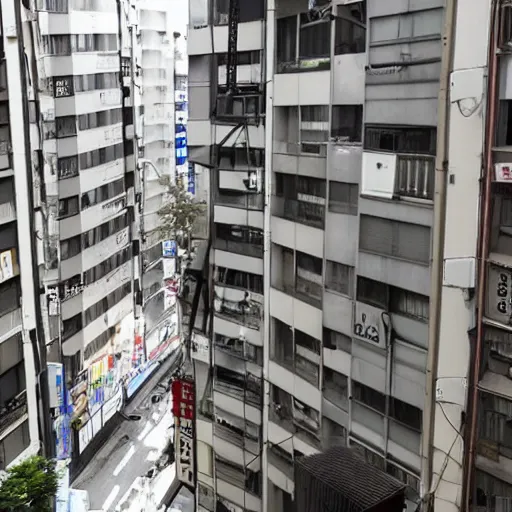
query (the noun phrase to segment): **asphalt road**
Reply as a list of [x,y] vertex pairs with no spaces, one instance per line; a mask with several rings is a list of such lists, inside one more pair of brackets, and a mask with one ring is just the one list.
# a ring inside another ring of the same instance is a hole
[[[72,484],[73,489],[88,490],[91,510],[114,511],[116,506],[127,494],[137,478],[144,475],[153,467],[172,435],[171,397],[169,393],[162,395],[163,387],[153,378],[147,383],[147,387],[139,392],[142,397],[134,407],[128,407],[129,414],[140,416],[139,420],[124,420],[119,427],[98,452],[81,474]],[[155,393],[161,395],[160,402],[154,404],[152,398]],[[170,375],[166,373],[166,378],[159,382],[167,382]]]

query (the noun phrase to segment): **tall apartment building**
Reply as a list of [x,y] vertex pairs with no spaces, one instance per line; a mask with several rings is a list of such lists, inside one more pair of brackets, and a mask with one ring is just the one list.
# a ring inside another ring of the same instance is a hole
[[[481,201],[480,178],[492,175],[489,162],[502,162],[501,181],[509,180],[506,147],[510,6],[505,2],[433,0],[410,2],[373,0],[297,1],[288,0],[238,1],[238,11],[228,0],[190,2],[188,156],[197,169],[210,168],[211,245],[208,272],[196,272],[195,282],[209,282],[204,303],[196,299],[200,321],[192,323],[191,335],[196,399],[194,471],[199,510],[264,511],[323,510],[328,504],[307,493],[320,482],[330,487],[330,502],[342,497],[358,508],[378,507],[399,496],[410,510],[506,510],[512,496],[508,454],[506,386],[510,356],[505,333],[509,314],[506,228],[509,209],[506,185],[488,187],[488,198]],[[494,98],[501,101],[497,139],[485,127],[493,122]],[[480,245],[480,230],[487,221],[490,247]],[[489,253],[490,270],[478,269],[479,255]],[[347,484],[356,476],[364,483],[359,490]],[[347,446],[361,456],[354,458],[342,448]],[[494,47],[499,32],[501,52]],[[236,56],[228,51],[236,41]]]
[[46,454],[73,461],[71,474],[78,472],[102,440],[116,423],[110,421],[174,346],[179,333],[174,305],[167,300],[164,278],[174,276],[172,265],[166,265],[158,211],[165,200],[166,187],[160,178],[174,175],[174,39],[169,5],[165,2],[106,0],[30,0],[2,2],[0,169],[0,247],[2,303],[0,317],[0,470],[24,455],[47,449]]
[[5,1],[0,7],[0,109],[1,113],[0,142],[0,305],[0,471],[28,456],[38,453],[41,443],[45,441],[48,431],[40,435],[37,397],[44,388],[39,386],[39,382],[44,382],[42,370],[45,363],[44,337],[37,320],[37,268],[33,264],[33,254],[35,250],[35,239],[27,235],[33,231],[31,204],[32,176],[30,161],[26,159],[27,133],[26,114],[22,92],[25,85],[21,71],[23,67],[21,42],[16,31],[16,20],[20,13],[16,6],[17,2]]

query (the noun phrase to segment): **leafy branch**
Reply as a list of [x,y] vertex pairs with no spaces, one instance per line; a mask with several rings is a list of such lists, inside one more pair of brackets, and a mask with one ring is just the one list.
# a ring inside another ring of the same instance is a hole
[[53,512],[53,501],[58,489],[58,475],[55,462],[39,456],[34,456],[7,470],[5,477],[0,482],[0,512]]
[[163,205],[158,212],[161,221],[159,228],[162,239],[170,240],[177,239],[181,246],[189,236],[197,219],[205,213],[206,209],[206,205],[195,201],[193,197],[181,187],[173,184],[168,176],[164,176],[160,179],[160,183],[167,188]]

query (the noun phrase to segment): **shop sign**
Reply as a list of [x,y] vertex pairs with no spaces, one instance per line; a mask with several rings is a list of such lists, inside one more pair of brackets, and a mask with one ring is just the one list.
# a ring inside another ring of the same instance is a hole
[[495,166],[495,181],[500,182],[508,182],[512,181],[512,163],[496,163]]
[[0,283],[5,281],[14,277],[14,269],[13,254],[11,250],[7,250],[9,251],[0,252]]
[[172,410],[175,420],[176,475],[181,482],[190,486],[195,486],[194,471],[194,459],[193,446],[194,426],[193,422],[194,418],[194,383],[185,379],[178,379],[173,381],[172,386],[172,391],[173,403]]
[[177,256],[177,246],[176,241],[172,240],[167,240],[162,242],[162,253],[163,257],[170,257],[172,258]]

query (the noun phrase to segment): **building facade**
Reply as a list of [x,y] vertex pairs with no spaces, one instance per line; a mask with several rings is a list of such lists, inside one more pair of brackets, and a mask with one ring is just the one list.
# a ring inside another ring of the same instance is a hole
[[0,161],[1,172],[0,252],[4,308],[0,314],[0,412],[0,471],[23,456],[45,449],[44,454],[71,461],[72,478],[108,434],[112,419],[179,341],[179,331],[175,305],[165,292],[165,278],[174,276],[173,265],[165,263],[165,247],[159,228],[159,210],[166,200],[167,188],[163,178],[174,176],[175,63],[171,8],[167,3],[112,0],[31,0],[2,3],[1,103],[2,113]]
[[[348,445],[383,473],[403,484],[407,509],[468,510],[474,505],[501,512],[512,496],[506,451],[506,417],[505,391],[497,391],[498,381],[505,385],[508,368],[504,330],[509,307],[489,296],[489,289],[508,288],[503,257],[505,240],[506,210],[506,185],[482,200],[481,179],[495,172],[484,160],[488,148],[494,148],[489,162],[506,162],[506,134],[494,138],[487,128],[495,99],[500,102],[494,121],[498,133],[505,131],[510,11],[499,2],[477,1],[470,10],[463,2],[428,0],[417,2],[385,1],[238,1],[234,85],[230,1],[190,1],[188,156],[197,168],[210,168],[211,247],[206,278],[209,283],[208,321],[194,323],[191,332],[196,397],[195,458],[199,510],[287,511],[293,505],[297,459]],[[494,265],[477,285],[479,254]],[[491,247],[481,248],[480,231],[487,221]],[[499,52],[499,63],[493,73],[489,57]]]

